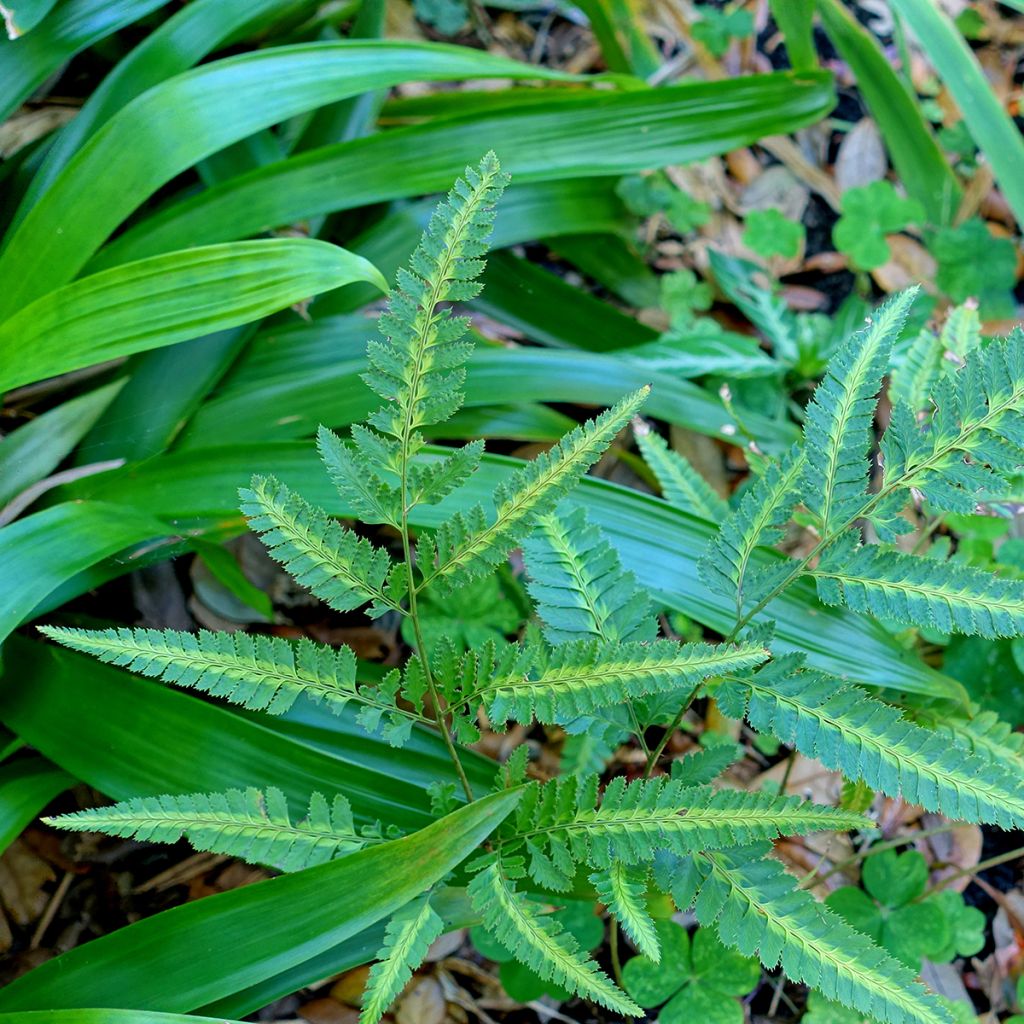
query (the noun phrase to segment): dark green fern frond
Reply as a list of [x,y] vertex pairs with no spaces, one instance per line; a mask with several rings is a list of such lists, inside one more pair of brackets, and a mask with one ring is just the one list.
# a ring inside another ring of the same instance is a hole
[[655,476],[665,499],[676,508],[718,524],[729,514],[729,506],[686,459],[668,446],[664,439],[650,428],[643,420],[636,418],[633,424],[633,432],[639,449],[646,463]]
[[873,313],[867,326],[853,335],[832,359],[806,410],[804,501],[820,521],[822,534],[827,534],[846,523],[863,505],[867,496],[868,456],[873,418],[883,376],[887,371],[893,342],[899,333],[917,293],[917,289],[910,289],[891,298]]
[[1005,768],[950,742],[948,736],[930,732],[904,719],[899,711],[862,691],[823,674],[796,669],[793,659],[781,658],[749,678],[726,681],[714,692],[725,714],[747,718],[756,730],[770,733],[807,756],[820,759],[828,768],[841,771],[848,779],[863,779],[873,788],[959,820],[994,823],[1006,828],[1024,825],[1024,783]]
[[740,745],[725,738],[693,753],[672,761],[670,771],[672,779],[686,786],[698,786],[710,784],[740,758],[742,751]]
[[313,793],[307,818],[293,824],[284,795],[280,790],[270,786],[265,794],[256,788],[234,789],[221,793],[158,796],[132,799],[107,807],[87,810],[44,819],[49,824],[72,831],[93,832],[145,841],[172,843],[185,837],[196,850],[236,857],[288,871],[299,870],[363,848],[370,841],[356,833],[350,803],[338,794],[330,805],[320,793]]
[[293,645],[285,639],[241,632],[229,633],[165,631],[123,628],[92,630],[40,626],[41,632],[63,645],[94,656],[104,662],[182,687],[195,689],[256,710],[283,715],[302,694],[339,714],[352,700],[372,709],[389,720],[394,717],[403,722],[428,721],[424,716],[397,708],[392,701],[379,700],[374,690],[356,684],[356,661],[353,653],[347,646],[335,649],[303,639]]
[[661,949],[656,929],[646,905],[646,868],[638,869],[616,861],[606,871],[595,873],[590,877],[599,901],[605,905],[622,927],[626,934],[641,953],[657,963],[661,960]]
[[758,844],[747,848],[708,852],[692,858],[697,873],[695,912],[701,925],[715,926],[722,940],[747,955],[756,954],[769,971],[780,964],[788,978],[805,983],[829,998],[889,1024],[951,1024],[951,1017],[935,997],[916,981],[911,970],[890,956],[795,884],[795,880],[770,856],[770,844]]
[[638,586],[634,575],[623,570],[618,554],[599,529],[588,521],[584,507],[562,503],[553,514],[538,517],[533,530],[522,542],[523,555],[529,578],[528,589],[544,625],[544,635],[549,642],[556,644],[587,637],[609,641],[653,640],[658,630],[647,593]]
[[986,637],[1017,636],[1024,633],[1024,583],[999,577],[989,572],[955,562],[916,557],[887,546],[857,546],[856,538],[851,536],[832,547],[812,572],[821,600],[830,605],[845,605],[856,611],[868,613],[878,618],[906,624],[931,626],[939,631],[981,635]]
[[[351,610],[372,602],[369,615],[378,616],[389,610],[399,610],[404,588],[389,579],[392,563],[386,552],[376,548],[274,479],[253,476],[250,489],[240,489],[241,508],[253,530],[261,535],[271,554],[296,580],[333,608],[340,611]],[[400,574],[394,580],[405,580]]]
[[600,969],[596,963],[580,949],[575,939],[555,920],[542,914],[542,907],[516,890],[513,880],[505,875],[499,863],[492,863],[477,874],[469,884],[468,891],[474,909],[480,916],[486,930],[521,962],[543,978],[615,1012],[631,1016],[641,1016],[642,1012]]
[[528,534],[538,516],[549,513],[598,459],[646,398],[650,388],[645,387],[628,396],[593,420],[570,431],[549,451],[532,460],[497,486],[494,496],[496,514],[492,521],[479,505],[464,513],[457,513],[440,527],[433,538],[426,536],[420,539],[419,550],[424,577],[421,587],[440,583],[450,590],[461,586],[490,570],[506,558],[508,552]]
[[945,735],[958,745],[974,753],[987,757],[995,764],[1024,775],[1024,733],[1015,731],[1011,725],[1001,719],[996,712],[974,708],[972,717],[964,717],[958,714],[945,712],[941,714],[918,712],[914,718],[932,731]]
[[332,431],[321,425],[317,435],[317,444],[321,459],[331,479],[345,503],[362,522],[370,524],[383,523],[399,529],[400,515],[395,482],[384,479],[388,474],[382,466],[383,461],[374,445],[374,457],[368,457],[364,445],[372,445],[372,439],[378,436],[359,425],[353,426],[354,450]]
[[368,976],[359,1024],[377,1024],[411,978],[413,971],[422,963],[432,942],[441,935],[444,929],[444,921],[431,907],[429,894],[408,904],[393,915],[386,926],[384,943]]

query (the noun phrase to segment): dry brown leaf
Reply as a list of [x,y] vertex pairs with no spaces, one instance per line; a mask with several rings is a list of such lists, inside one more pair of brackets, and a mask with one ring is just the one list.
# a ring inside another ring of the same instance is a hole
[[332,986],[329,993],[332,998],[350,1006],[359,1007],[365,990],[370,969],[370,965],[362,965],[344,973]]
[[839,147],[835,164],[835,180],[841,191],[870,184],[885,177],[888,167],[888,159],[882,139],[875,122],[869,118],[863,118],[845,136]]
[[412,987],[399,1003],[395,1015],[397,1024],[443,1024],[446,1016],[447,1006],[440,983],[434,977],[423,977],[415,980]]
[[302,1006],[298,1011],[302,1019],[314,1024],[357,1024],[359,1017],[359,1011],[352,1007],[343,1005],[332,998],[318,998]]
[[51,866],[41,858],[22,840],[18,838],[6,851],[0,861],[0,900],[10,919],[16,924],[23,927],[33,922],[43,913],[51,895],[44,887],[56,877]]
[[920,283],[929,291],[935,290],[933,283],[937,269],[936,260],[920,243],[905,235],[896,234],[887,236],[892,258],[886,263],[872,272],[872,277],[881,289],[889,293],[895,292]]

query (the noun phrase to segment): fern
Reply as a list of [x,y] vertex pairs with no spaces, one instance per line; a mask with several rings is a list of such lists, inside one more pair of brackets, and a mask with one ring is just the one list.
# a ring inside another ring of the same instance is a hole
[[640,418],[635,418],[632,426],[637,445],[646,463],[656,477],[664,498],[676,508],[716,523],[728,516],[729,507],[684,457],[668,447],[665,441]]
[[811,511],[818,516],[823,534],[855,517],[867,497],[867,457],[870,440],[870,431],[878,393],[887,368],[893,343],[904,323],[917,290],[911,289],[893,297],[876,311],[865,329],[853,335],[831,360],[825,376],[806,411],[805,430],[805,463],[806,501]]
[[724,713],[737,717],[746,716],[755,729],[768,732],[851,779],[862,779],[875,789],[960,820],[990,822],[1007,828],[1024,825],[1024,786],[1015,775],[960,746],[951,745],[947,737],[923,729],[904,719],[898,710],[869,696],[866,692],[820,673],[797,670],[795,658],[785,657],[747,679],[727,680],[715,692]]
[[420,556],[424,571],[422,587],[442,583],[448,590],[464,585],[504,560],[510,550],[526,536],[538,516],[551,512],[592,464],[597,460],[647,397],[650,388],[643,387],[591,421],[569,432],[551,450],[524,466],[497,486],[494,497],[496,515],[492,521],[478,504],[465,513],[457,513],[439,527],[434,538],[424,537],[420,543]]
[[657,963],[661,961],[661,949],[654,923],[646,907],[646,869],[640,870],[616,861],[604,872],[599,872],[589,876],[600,902],[604,903],[622,927],[626,934],[641,953]]
[[470,882],[468,891],[473,907],[480,916],[487,931],[522,962],[543,978],[615,1012],[631,1016],[642,1016],[642,1011],[601,971],[593,960],[580,951],[577,941],[554,920],[541,914],[541,907],[517,891],[513,882],[498,863],[492,863],[477,874]]
[[724,738],[693,753],[672,762],[670,771],[672,780],[680,783],[685,786],[697,786],[710,784],[740,758],[742,750],[737,743]]
[[427,895],[406,905],[391,917],[385,931],[384,943],[368,976],[359,1024],[377,1024],[393,1001],[398,997],[411,977],[413,972],[423,961],[432,942],[441,935],[444,929],[444,921],[434,910]]
[[241,490],[242,509],[252,529],[261,535],[270,552],[300,584],[307,587],[324,602],[339,611],[352,610],[373,601],[370,615],[377,616],[399,608],[404,589],[399,576],[387,581],[393,565],[385,551],[375,548],[274,479],[254,476],[250,488]]
[[[912,972],[805,892],[797,888],[794,880],[771,857],[768,843],[745,848],[704,853],[693,858],[696,919],[705,926],[715,926],[722,940],[748,955],[756,953],[769,971],[780,964],[788,977],[804,982],[829,998],[890,1024],[950,1024],[951,1018],[938,1000],[914,980]],[[694,901],[691,893],[679,896],[683,906]]]
[[322,795],[314,792],[306,819],[292,824],[285,797],[280,790],[270,786],[265,794],[256,788],[234,789],[221,793],[134,798],[108,807],[87,810],[44,819],[49,824],[74,831],[94,832],[146,841],[173,843],[184,837],[196,850],[236,857],[288,871],[299,870],[363,848],[370,840],[356,834],[349,802],[338,794],[330,805]]
[[819,597],[827,604],[846,606],[882,619],[907,624],[931,626],[939,631],[981,635],[986,637],[1017,636],[1024,633],[1024,582],[999,578],[990,573],[952,561],[942,562],[926,558],[917,558],[884,546],[858,547],[855,538],[849,535],[828,551],[812,574],[817,584]]
[[182,632],[124,628],[92,630],[40,626],[43,633],[63,645],[94,656],[100,660],[166,682],[218,696],[248,708],[277,715],[286,713],[302,694],[340,715],[351,700],[371,707],[396,725],[429,720],[417,713],[399,710],[392,700],[378,700],[374,689],[356,684],[356,658],[349,648],[332,649],[301,638],[295,646],[283,639],[243,633]]

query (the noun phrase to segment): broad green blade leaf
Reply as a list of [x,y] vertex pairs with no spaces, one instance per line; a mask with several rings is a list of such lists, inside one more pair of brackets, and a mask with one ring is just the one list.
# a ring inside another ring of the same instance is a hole
[[43,413],[0,440],[0,508],[23,490],[46,476],[62,461],[89,430],[115,397],[123,383],[118,381],[64,402]]
[[[430,822],[427,788],[433,780],[456,780],[443,740],[435,731],[415,728],[406,746],[399,751],[373,740],[355,721],[355,710],[338,716],[301,700],[282,719],[241,712],[98,663],[94,659],[15,636],[4,647],[5,674],[0,691],[0,720],[74,776],[117,800],[163,793],[186,793],[252,786],[280,788],[295,808],[307,804],[312,791],[342,793],[350,799],[359,824],[387,820],[408,831]],[[493,762],[469,751],[462,751],[463,764],[477,792],[487,793],[493,779]]]
[[[842,57],[854,72],[858,87],[883,136],[894,165],[909,194],[921,202],[931,222],[937,224],[950,223],[959,206],[962,194],[959,184],[921,111],[920,106],[893,69],[891,62],[874,37],[858,23],[848,8],[838,0],[818,0],[818,7],[825,29]],[[786,0],[781,0],[780,9],[791,5]]]
[[633,73],[643,78],[647,78],[657,71],[662,62],[632,4],[627,0],[583,0],[577,5],[586,15],[609,69],[615,71]]
[[814,0],[769,0],[771,13],[784,36],[786,49],[791,65],[797,70],[809,70],[818,66],[818,60],[813,38],[813,22],[815,7]]
[[0,7],[0,13],[4,20],[8,38],[12,40],[18,38],[31,30],[43,20],[55,5],[56,0],[6,0]]
[[894,9],[905,18],[964,115],[966,126],[989,161],[1005,197],[1019,222],[1024,222],[1024,181],[1019,171],[1024,164],[1024,139],[992,88],[975,56],[948,16],[932,0],[893,0]]
[[75,54],[122,27],[140,19],[164,5],[168,0],[67,0],[30,34],[16,40],[0,39],[0,121],[4,119]]
[[7,1013],[0,1015],[1,1024],[241,1024],[222,1017],[216,1018],[133,1010],[103,1009],[72,1009],[68,1010],[44,1010]]
[[13,761],[0,767],[0,854],[56,795],[75,784],[75,779],[42,757],[32,756]]
[[311,239],[272,239],[187,250],[130,264],[84,278],[36,300],[0,326],[0,391],[109,359],[181,341],[243,324],[270,314],[317,293],[358,280],[372,281],[385,290],[386,282],[368,261],[339,247]]
[[349,938],[391,914],[446,875],[477,847],[511,811],[521,794],[512,789],[486,797],[409,836],[306,870],[202,899],[156,915],[77,948],[23,976],[0,993],[0,1011],[69,1008],[85,1003],[127,1008],[185,1012],[231,994],[300,963]]
[[[478,115],[391,131],[309,152],[244,175],[171,206],[131,228],[100,255],[97,265],[105,266],[190,245],[243,237],[312,216],[386,200],[444,190],[466,165],[478,161],[483,140],[493,148],[502,165],[517,183],[560,178],[605,176],[700,159],[821,120],[833,106],[834,96],[828,74],[778,74],[619,93],[572,90],[534,90],[544,97],[519,109],[501,109]],[[521,65],[507,75],[525,77]]]
[[[203,158],[262,129],[323,104],[402,82],[484,77],[563,78],[567,76],[462,47],[385,41],[302,44],[256,51],[201,66],[148,90],[119,111],[83,145],[20,225],[0,257],[0,277],[11,284],[0,295],[0,318],[5,318],[47,292],[70,281],[100,245],[129,214],[162,185]],[[201,243],[193,237],[183,248]]]
[[[232,514],[237,500],[235,489],[257,464],[335,515],[341,513],[338,496],[322,469],[312,444],[298,443],[242,445],[162,456],[139,466],[85,479],[60,489],[60,498],[90,498],[133,503],[139,508],[183,523],[208,521]],[[591,521],[601,527],[640,583],[651,590],[655,599],[727,634],[736,614],[731,601],[710,591],[697,577],[696,560],[715,533],[715,526],[676,510],[661,500],[586,476],[574,492],[573,500],[586,506]],[[777,621],[777,635],[783,649],[805,650],[813,667],[873,686],[962,700],[963,689],[896,645],[883,627],[862,617],[819,605],[810,582],[799,582],[771,604],[766,614]],[[435,507],[418,508],[414,525],[432,527],[456,510],[477,503],[490,504],[497,484],[522,462],[486,455],[479,470],[471,477],[460,494]],[[759,550],[755,562],[761,566],[775,564],[778,557]],[[808,614],[813,614],[814,631],[807,631]]]

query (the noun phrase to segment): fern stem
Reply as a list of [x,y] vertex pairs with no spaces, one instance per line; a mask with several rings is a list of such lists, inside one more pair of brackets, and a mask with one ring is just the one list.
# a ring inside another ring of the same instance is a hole
[[619,986],[623,987],[622,967],[619,952],[619,934],[618,923],[615,917],[611,915],[609,923],[610,924],[609,933],[609,948],[610,960],[614,979]]
[[648,757],[642,777],[646,780],[650,778],[656,765],[672,737],[681,724],[685,716],[701,687],[705,683],[701,682],[695,686],[666,730],[660,741]]

